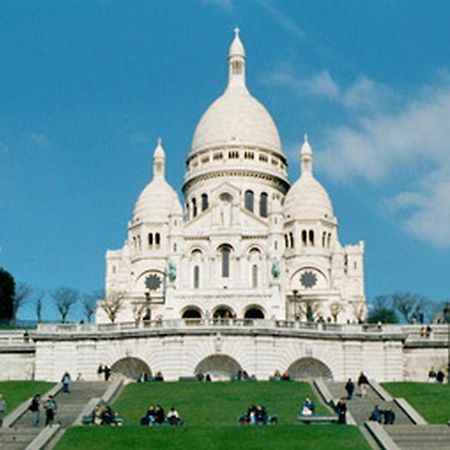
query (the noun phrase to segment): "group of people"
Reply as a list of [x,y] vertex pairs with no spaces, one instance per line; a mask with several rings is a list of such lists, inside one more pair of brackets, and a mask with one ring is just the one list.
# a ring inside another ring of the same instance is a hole
[[95,425],[118,426],[121,426],[123,423],[122,418],[115,412],[113,410],[110,405],[103,405],[97,404],[92,414],[92,423]]
[[444,383],[445,379],[445,374],[443,370],[439,370],[437,371],[432,367],[428,373],[428,382],[431,383]]
[[162,425],[166,423],[173,426],[182,425],[182,420],[177,410],[173,407],[171,407],[166,416],[164,409],[161,405],[157,404],[156,406],[152,405],[147,410],[145,415],[140,420],[140,425],[149,426],[158,425]]
[[[359,394],[362,398],[366,397],[367,393],[367,386],[369,385],[369,381],[366,375],[362,372],[361,372],[358,378],[357,383],[359,390]],[[351,380],[353,379],[349,378],[345,385],[345,389],[347,394],[347,400],[351,400],[354,394],[355,388],[355,383]]]
[[279,369],[276,369],[273,375],[272,379],[275,381],[289,381],[290,379],[290,375],[288,371],[281,373]]
[[[49,395],[47,399],[43,404],[43,407],[45,411],[45,426],[50,425],[50,426],[54,423],[55,417],[57,410],[57,404],[53,396]],[[32,427],[38,427],[40,423],[41,394],[37,394],[33,397],[28,409],[31,413]]]
[[242,425],[262,425],[273,424],[277,422],[277,416],[269,416],[266,409],[265,405],[250,405],[247,409],[246,413],[239,417],[239,423]]
[[100,364],[97,370],[97,374],[99,379],[101,379],[103,374],[103,376],[105,381],[107,381],[110,379],[111,373],[111,369],[110,367],[106,365]]
[[381,424],[382,423],[386,425],[393,425],[396,417],[394,411],[390,408],[385,409],[387,410],[382,410],[376,405],[371,413],[369,417],[369,421],[375,421]]

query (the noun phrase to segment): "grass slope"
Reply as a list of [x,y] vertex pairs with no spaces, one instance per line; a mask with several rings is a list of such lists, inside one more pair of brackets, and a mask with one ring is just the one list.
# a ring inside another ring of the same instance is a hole
[[436,424],[446,424],[450,417],[450,386],[447,384],[435,384],[411,382],[403,382],[401,383],[383,383],[383,386],[395,397],[405,398],[429,423]]
[[[76,427],[69,429],[57,446],[57,450],[73,450],[81,448],[95,448],[96,450],[129,449],[137,450],[151,448],[210,450],[272,449],[281,450],[287,449],[322,450],[326,449],[341,450],[366,450],[370,449],[362,435],[356,427],[333,425],[315,425],[309,426],[296,424],[296,418],[305,396],[311,397],[317,405],[317,414],[328,413],[327,409],[320,403],[308,383],[282,382],[215,383],[183,382],[181,383],[148,383],[128,385],[113,407],[124,417],[124,426],[120,428],[98,427]],[[166,410],[174,405],[186,421],[186,425],[180,428],[172,427],[142,427],[137,424],[150,404],[161,404]],[[277,413],[280,422],[277,426],[255,427],[246,427],[237,425],[237,418],[252,403],[265,405],[270,413]]]
[[295,423],[305,396],[309,396],[317,406],[317,413],[328,413],[327,409],[316,398],[309,384],[293,382],[245,382],[215,383],[184,382],[180,383],[138,383],[128,385],[113,407],[124,419],[126,425],[138,425],[140,419],[150,405],[160,403],[166,411],[174,405],[189,425],[235,425],[238,417],[244,412],[250,404],[262,404],[266,406],[268,413],[278,415],[279,423]]
[[3,396],[7,404],[6,407],[6,415],[13,411],[16,407],[29,398],[38,393],[42,394],[49,390],[53,385],[53,383],[34,381],[2,381],[0,384],[0,392]]
[[372,450],[358,429],[351,426],[327,425],[308,426],[302,425],[284,425],[261,427],[242,427],[236,426],[216,426],[206,427],[196,426],[179,428],[159,427],[128,427],[116,428],[74,427],[69,429],[57,446],[57,450],[77,450],[81,448],[88,448],[98,450],[113,450],[131,449],[136,450],[151,449],[204,450],[240,450],[244,449],[259,450],[291,450],[295,449],[310,450]]

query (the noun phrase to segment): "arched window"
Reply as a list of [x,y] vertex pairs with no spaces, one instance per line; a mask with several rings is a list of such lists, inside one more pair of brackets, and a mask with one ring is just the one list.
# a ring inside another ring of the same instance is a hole
[[194,219],[197,215],[197,205],[196,200],[194,197],[192,200],[192,211],[193,217]]
[[245,209],[252,212],[254,211],[254,192],[249,190],[245,192]]
[[227,279],[230,275],[230,261],[231,247],[228,245],[223,245],[221,248],[221,269],[222,277]]
[[208,201],[208,197],[207,194],[203,193],[201,197],[201,210],[204,211],[209,207]]
[[327,239],[327,245],[329,249],[331,245],[331,235],[332,237],[331,233],[329,233]]
[[200,269],[198,265],[196,265],[195,267],[194,265],[193,280],[194,288],[197,289],[199,288],[200,280]]
[[314,245],[314,232],[313,230],[309,230],[309,242],[313,247]]
[[289,248],[289,246],[288,235],[286,234],[284,235],[285,241],[285,248]]
[[289,235],[290,247],[293,248],[294,248],[294,237],[292,232],[290,232]]
[[263,217],[267,217],[268,215],[268,194],[264,192],[260,194],[259,213],[262,218]]
[[153,235],[154,234],[150,233],[148,235],[148,244],[151,248],[153,245]]
[[325,232],[323,232],[322,235],[322,247],[326,247],[326,237],[327,233]]
[[257,288],[258,286],[258,267],[257,265],[253,265],[252,268],[252,288]]
[[158,249],[160,245],[160,233],[155,233],[155,244]]
[[305,247],[307,244],[307,234],[306,230],[303,230],[302,233],[302,243]]

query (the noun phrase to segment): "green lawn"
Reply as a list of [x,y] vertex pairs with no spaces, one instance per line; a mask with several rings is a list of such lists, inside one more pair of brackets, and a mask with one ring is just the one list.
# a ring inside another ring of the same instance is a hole
[[295,423],[305,396],[309,396],[317,404],[317,413],[327,413],[328,411],[315,397],[311,387],[308,383],[287,382],[240,382],[218,383],[180,382],[182,383],[137,383],[128,385],[113,407],[125,419],[125,425],[139,425],[139,419],[143,416],[150,405],[160,403],[166,411],[173,405],[189,425],[234,425],[239,415],[246,411],[247,407],[251,404],[264,404],[269,414],[277,414],[281,423]]
[[3,396],[7,404],[6,414],[10,414],[14,409],[28,398],[38,393],[42,394],[48,391],[53,385],[53,383],[34,381],[2,381],[0,384],[0,392]]
[[[357,427],[333,425],[300,425],[295,422],[305,396],[311,397],[316,404],[318,414],[329,413],[326,407],[322,405],[314,395],[310,385],[306,383],[286,382],[210,383],[182,382],[180,383],[155,383],[129,384],[113,407],[124,419],[124,426],[115,428],[103,427],[76,427],[69,429],[57,446],[57,450],[73,450],[81,448],[93,448],[97,450],[158,448],[195,450],[274,449],[279,450],[290,449],[321,450],[331,448],[335,450],[369,450],[370,448]],[[187,422],[184,427],[142,427],[137,424],[150,404],[160,404],[167,410],[174,405]],[[279,425],[261,427],[239,426],[236,419],[252,403],[265,405],[269,413],[276,413],[279,418]]]
[[157,449],[196,450],[240,450],[244,449],[259,450],[292,450],[296,449],[309,450],[371,450],[358,429],[352,426],[326,425],[283,425],[260,427],[245,427],[235,426],[186,426],[181,428],[169,427],[131,427],[113,428],[91,427],[74,427],[69,429],[57,446],[57,450],[77,450],[84,448],[99,450],[118,450],[127,449],[132,450]]
[[436,384],[422,383],[404,382],[402,383],[383,383],[383,386],[395,397],[405,398],[429,423],[436,424],[446,424],[450,418],[450,385],[446,384]]

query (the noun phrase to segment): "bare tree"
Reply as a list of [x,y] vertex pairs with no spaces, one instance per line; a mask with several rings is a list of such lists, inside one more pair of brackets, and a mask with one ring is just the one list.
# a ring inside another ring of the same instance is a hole
[[19,309],[27,302],[33,291],[33,289],[28,284],[24,283],[16,283],[15,293],[13,299],[13,318],[17,320],[17,314]]
[[397,292],[392,295],[392,304],[394,308],[405,321],[406,323],[410,323],[414,320],[418,322],[423,323],[425,319],[425,312],[428,311],[430,302],[426,297],[417,294],[406,292]]
[[119,312],[123,305],[123,298],[124,294],[120,292],[111,292],[105,299],[101,304],[101,306],[104,310],[110,321],[114,323],[117,316]]
[[82,298],[82,302],[83,312],[86,318],[87,322],[91,322],[92,317],[95,313],[97,304],[97,301],[103,299],[104,295],[103,291],[95,291],[91,293],[87,293],[83,294]]
[[76,304],[79,298],[79,292],[74,289],[66,287],[55,288],[51,293],[51,295],[60,314],[62,323],[66,323],[67,317],[69,313],[71,308]]

